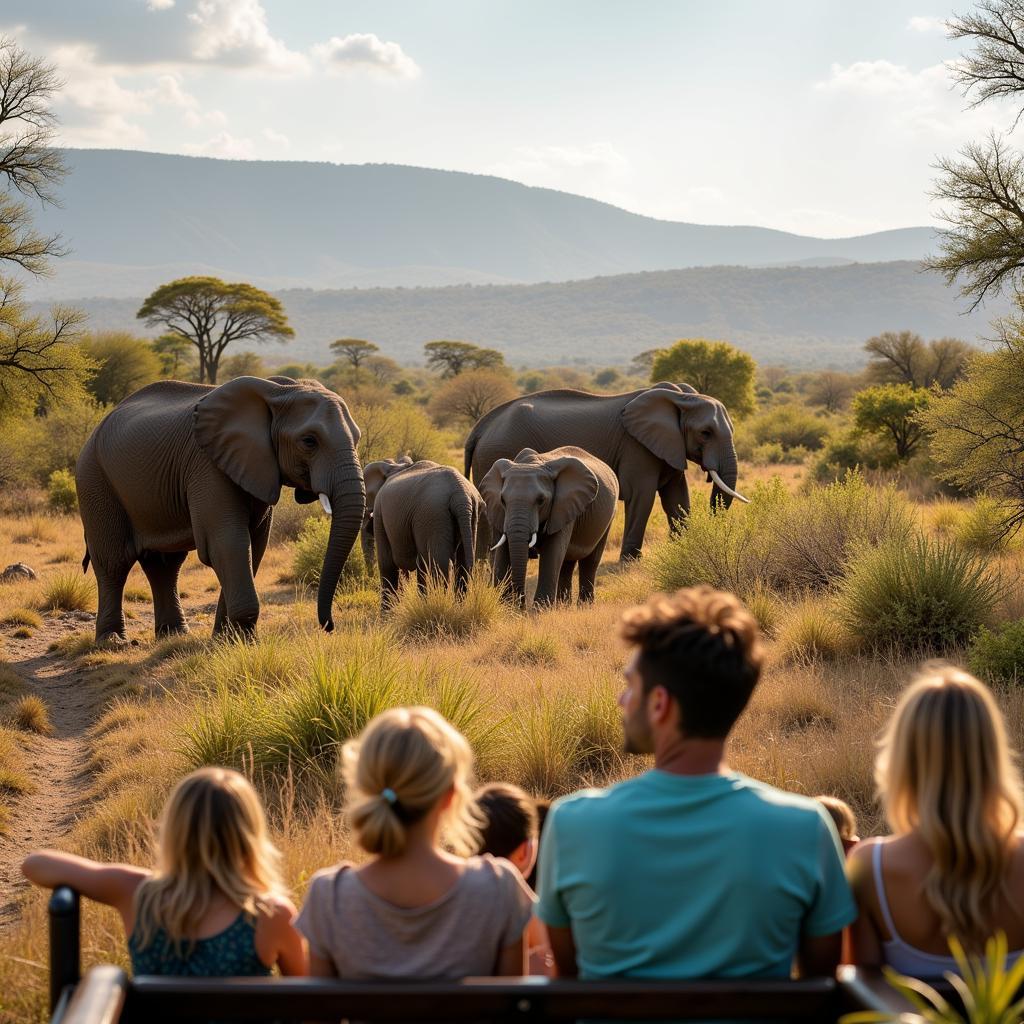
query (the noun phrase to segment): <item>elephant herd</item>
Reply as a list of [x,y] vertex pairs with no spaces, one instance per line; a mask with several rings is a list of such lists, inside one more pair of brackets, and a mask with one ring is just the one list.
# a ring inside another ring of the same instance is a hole
[[454,573],[456,587],[463,592],[478,553],[489,552],[496,580],[505,580],[514,599],[524,604],[527,559],[539,558],[536,604],[569,600],[578,565],[580,601],[593,599],[595,580],[618,500],[626,505],[621,559],[638,558],[656,495],[673,529],[681,528],[690,507],[685,471],[688,460],[702,467],[713,484],[712,503],[728,506],[736,496],[737,466],[731,421],[723,404],[684,385],[661,383],[626,394],[604,396],[569,390],[540,392],[508,401],[479,419],[465,443],[465,476],[453,468],[407,458],[360,465],[357,449],[360,433],[343,399],[316,381],[242,376],[217,387],[167,380],[144,387],[116,406],[99,424],[80,451],[75,477],[87,548],[82,568],[92,565],[98,584],[97,642],[124,641],[123,589],[136,561],[151,583],[157,636],[188,630],[178,596],[178,574],[189,550],[214,569],[221,586],[213,631],[254,632],[260,610],[254,579],[269,540],[273,509],[285,485],[300,503],[319,501],[332,520],[318,587],[318,622],[327,631],[333,630],[333,597],[342,568],[358,535],[368,563],[376,558],[385,608],[397,591],[401,573]]

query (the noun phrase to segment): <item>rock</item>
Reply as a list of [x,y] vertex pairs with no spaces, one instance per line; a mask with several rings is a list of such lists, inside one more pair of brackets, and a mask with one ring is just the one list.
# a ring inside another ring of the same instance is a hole
[[37,579],[37,574],[33,569],[24,563],[14,563],[6,567],[0,574],[0,582],[5,583],[10,583]]

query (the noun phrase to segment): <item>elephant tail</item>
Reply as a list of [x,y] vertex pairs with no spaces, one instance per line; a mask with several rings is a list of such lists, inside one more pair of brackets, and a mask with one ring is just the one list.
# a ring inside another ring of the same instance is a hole
[[83,574],[87,573],[90,563],[90,555],[87,544],[86,546],[85,554],[83,558],[82,563]]
[[461,542],[461,553],[458,558],[458,568],[464,571],[467,575],[471,573],[475,562],[476,532],[476,525],[475,505],[472,497],[464,493],[455,493],[452,497],[449,507],[457,528],[459,538]]

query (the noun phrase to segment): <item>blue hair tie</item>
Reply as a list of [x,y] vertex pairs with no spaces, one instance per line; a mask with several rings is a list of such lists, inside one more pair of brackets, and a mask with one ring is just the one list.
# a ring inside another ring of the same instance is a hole
[[393,789],[389,788],[384,788],[381,792],[380,796],[390,805],[394,805],[397,801],[397,796]]

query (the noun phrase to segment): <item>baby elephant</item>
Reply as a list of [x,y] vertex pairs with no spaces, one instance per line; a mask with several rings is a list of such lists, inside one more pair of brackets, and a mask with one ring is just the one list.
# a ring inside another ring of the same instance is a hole
[[454,566],[456,591],[464,593],[474,564],[475,544],[483,504],[477,489],[457,470],[428,461],[413,462],[407,457],[401,460],[383,460],[368,464],[363,471],[367,497],[365,520],[362,535],[364,556],[368,564],[372,560],[374,547],[381,580],[382,607],[387,608],[397,592],[400,574],[416,571],[420,589],[425,589],[427,572],[448,579]]
[[480,482],[492,536],[500,538],[493,549],[495,580],[507,579],[520,606],[525,603],[525,576],[530,549],[536,548],[539,559],[538,583],[534,600],[537,605],[571,600],[573,570],[579,562],[579,602],[593,601],[595,580],[618,499],[617,477],[609,466],[580,448],[565,446],[540,454],[528,447],[519,452],[514,461],[499,458]]

